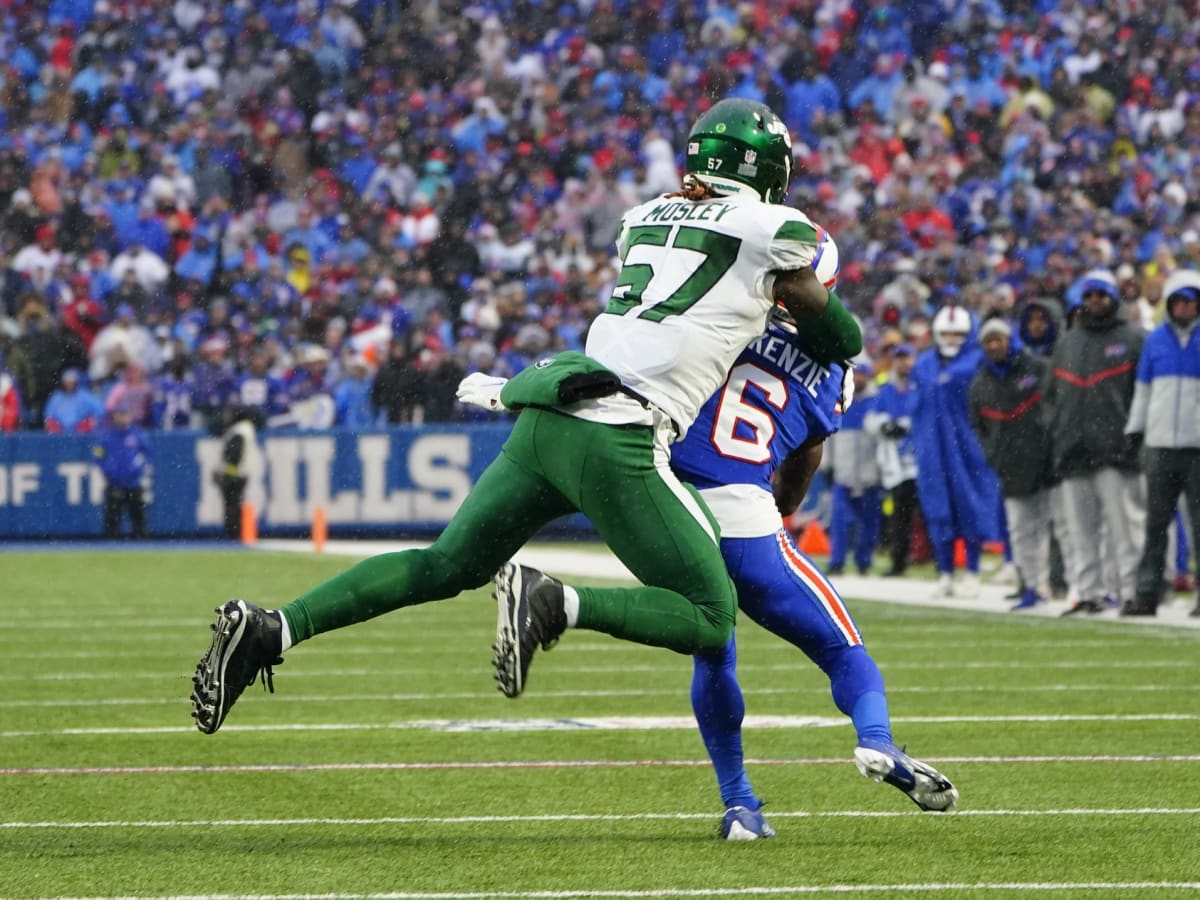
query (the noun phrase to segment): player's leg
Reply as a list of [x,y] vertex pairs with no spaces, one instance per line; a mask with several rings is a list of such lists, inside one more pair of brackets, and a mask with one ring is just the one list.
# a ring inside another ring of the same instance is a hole
[[1162,598],[1168,543],[1168,530],[1172,527],[1176,506],[1185,486],[1186,470],[1178,464],[1177,451],[1148,447],[1144,452],[1147,499],[1143,550],[1138,567],[1135,594],[1122,609],[1123,614],[1153,614]]
[[853,520],[852,501],[848,486],[835,484],[831,487],[831,504],[829,538],[830,544],[830,554],[828,562],[828,569],[831,574],[841,574],[844,570],[845,560],[849,551],[850,537]]
[[196,669],[192,699],[198,727],[207,734],[217,730],[242,690],[280,659],[282,652],[300,641],[323,632],[354,624],[402,607],[446,598],[486,583],[496,569],[548,521],[571,510],[570,504],[531,466],[521,418],[500,456],[487,468],[445,530],[429,548],[374,556],[321,584],[277,611],[267,611],[237,599],[219,608],[212,644]]
[[381,554],[365,560],[305,593],[281,609],[291,632],[291,645],[333,629],[345,627],[399,608],[447,598],[487,583],[499,567],[550,520],[572,511],[570,505],[537,473],[519,464],[505,451],[485,470],[445,529],[428,548]]
[[537,646],[548,647],[559,635],[535,623],[565,614],[566,625],[603,632],[616,637],[687,654],[718,651],[732,634],[737,601],[717,544],[717,526],[696,492],[679,481],[670,470],[665,428],[603,425],[550,412],[538,412],[533,443],[546,477],[596,528],[601,537],[642,584],[631,588],[572,588],[528,567],[506,567],[496,578],[502,608],[497,633],[495,665],[502,692],[513,698],[521,693],[530,660]]
[[581,588],[578,625],[622,638],[687,654],[720,650],[731,636],[736,610],[736,596],[720,552],[718,526],[696,491],[683,483],[671,472],[665,444],[651,444],[645,436],[630,430],[609,429],[613,436],[594,443],[587,471],[580,473],[579,509],[592,521],[604,541],[642,584],[632,588]]
[[145,499],[143,490],[140,486],[128,489],[127,493],[132,535],[134,539],[144,539],[146,535],[145,515],[146,511]]
[[[716,653],[695,655],[691,691],[692,706],[700,732],[714,769],[726,813],[721,826],[722,837],[733,840],[747,840],[774,836],[775,832],[762,814],[762,802],[754,792],[745,768],[742,740],[742,726],[745,710],[744,698],[736,676],[736,640],[732,636],[724,649]],[[721,543],[722,553],[731,572],[738,568],[741,550],[747,542],[726,540]]]
[[873,565],[875,549],[878,546],[882,513],[882,493],[880,488],[872,487],[866,489],[856,501],[857,505],[856,517],[857,523],[857,531],[855,545],[855,564],[860,574],[867,574]]
[[107,539],[118,539],[121,514],[121,504],[119,496],[119,489],[111,485],[105,487],[103,499],[103,536]]
[[954,807],[958,795],[949,780],[924,763],[907,756],[893,742],[884,681],[876,663],[866,650],[860,631],[834,586],[808,557],[801,553],[786,530],[781,529],[775,536],[741,541],[745,545],[732,572],[737,587],[740,607],[750,618],[803,651],[829,678],[835,706],[852,720],[858,740],[855,752],[856,765],[863,775],[895,785],[924,809],[943,811]]

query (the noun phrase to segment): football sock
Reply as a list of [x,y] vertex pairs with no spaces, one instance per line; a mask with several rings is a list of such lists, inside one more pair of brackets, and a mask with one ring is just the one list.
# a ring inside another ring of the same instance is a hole
[[890,719],[883,679],[876,663],[862,645],[855,645],[824,654],[815,660],[830,678],[832,696],[838,709],[851,718],[859,739],[868,738],[891,741]]
[[286,617],[276,610],[270,612],[281,620],[281,645],[280,652],[287,651],[292,645],[292,640],[290,628]]
[[859,742],[867,738],[891,743],[893,740],[891,731],[888,704],[886,697],[882,692],[870,691],[860,696],[854,705],[851,716]]
[[563,584],[563,602],[567,623],[567,627],[575,627],[579,616],[579,595],[573,587]]
[[726,807],[741,805],[756,811],[762,804],[754,794],[744,766],[741,727],[744,716],[744,699],[735,675],[736,655],[735,645],[731,642],[720,654],[695,655],[691,695],[694,713],[707,751],[712,761],[722,800]]

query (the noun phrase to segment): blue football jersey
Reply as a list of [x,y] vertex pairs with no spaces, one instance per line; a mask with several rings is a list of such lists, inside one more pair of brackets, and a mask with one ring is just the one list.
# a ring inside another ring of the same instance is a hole
[[840,428],[843,369],[839,366],[824,367],[809,356],[802,337],[774,324],[740,354],[723,385],[709,398],[683,440],[672,447],[672,467],[681,479],[700,489],[736,484],[757,485],[770,492],[772,474],[787,455],[813,437],[825,437]]

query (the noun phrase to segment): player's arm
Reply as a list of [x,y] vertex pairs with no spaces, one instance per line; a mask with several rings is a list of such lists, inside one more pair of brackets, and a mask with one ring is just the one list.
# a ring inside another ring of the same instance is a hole
[[806,495],[814,475],[820,466],[823,454],[824,436],[817,438],[811,438],[785,458],[775,472],[772,481],[773,491],[777,508],[783,516],[791,515],[800,505]]
[[826,289],[810,266],[775,272],[772,288],[773,299],[784,306],[792,316],[805,339],[806,343],[819,362],[826,363],[846,360],[858,355],[863,349],[862,334],[856,321],[843,304],[835,291]]

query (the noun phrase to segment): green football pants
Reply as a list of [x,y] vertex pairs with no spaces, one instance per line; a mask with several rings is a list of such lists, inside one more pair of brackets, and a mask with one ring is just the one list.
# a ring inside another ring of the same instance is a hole
[[687,654],[722,649],[732,632],[737,599],[719,550],[716,523],[695,491],[679,482],[668,468],[666,447],[657,447],[650,426],[598,424],[547,410],[527,409],[520,414],[509,438],[437,540],[426,549],[383,554],[367,559],[315,588],[283,608],[294,642],[407,606],[451,597],[483,584],[549,521],[578,510],[588,517],[606,543],[643,585],[629,588],[576,588],[581,602],[577,626]]

